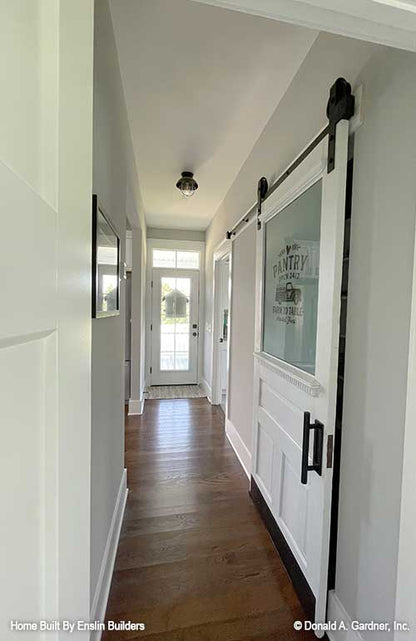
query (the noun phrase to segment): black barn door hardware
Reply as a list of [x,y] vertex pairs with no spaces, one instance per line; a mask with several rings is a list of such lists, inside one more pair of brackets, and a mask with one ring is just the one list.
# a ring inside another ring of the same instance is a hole
[[[307,484],[308,476],[308,471],[315,471],[318,475],[322,475],[323,438],[324,426],[320,421],[316,420],[312,424],[310,421],[310,412],[304,412],[303,431],[302,457],[301,472],[301,484]],[[313,460],[312,465],[309,465],[309,448],[310,434],[311,430],[315,430],[313,453]]]
[[268,189],[268,181],[264,176],[259,179],[258,183],[257,196],[257,229],[260,230],[261,228],[261,210],[262,202],[266,196]]
[[240,220],[236,223],[232,229],[226,232],[226,238],[231,239],[235,237],[240,227],[252,220],[257,213],[257,228],[261,230],[261,212],[262,204],[291,174],[308,156],[323,139],[328,135],[328,151],[327,172],[330,173],[335,168],[336,126],[340,120],[350,120],[354,114],[355,106],[355,98],[352,93],[351,86],[344,78],[340,77],[331,85],[326,111],[328,125],[322,130],[318,134],[283,173],[269,186],[266,177],[259,178],[257,189],[257,200]]
[[327,172],[329,173],[335,168],[336,127],[337,123],[343,120],[350,120],[354,113],[355,103],[355,98],[351,91],[351,85],[344,78],[340,77],[335,81],[330,90],[330,96],[327,105],[326,111],[329,122],[328,153]]

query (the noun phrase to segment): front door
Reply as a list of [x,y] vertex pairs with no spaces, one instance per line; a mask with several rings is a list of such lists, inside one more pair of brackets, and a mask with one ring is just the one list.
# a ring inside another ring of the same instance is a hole
[[199,334],[198,299],[199,271],[153,268],[152,305],[152,368],[151,379],[152,385],[198,384],[198,344]]
[[348,139],[348,121],[342,121],[337,125],[335,169],[327,173],[327,137],[323,140],[264,203],[257,247],[257,282],[253,472],[254,481],[269,508],[292,564],[296,564],[311,612],[316,622],[324,623],[326,615],[327,587],[332,481],[332,467],[336,412],[338,347],[340,331],[340,312]]

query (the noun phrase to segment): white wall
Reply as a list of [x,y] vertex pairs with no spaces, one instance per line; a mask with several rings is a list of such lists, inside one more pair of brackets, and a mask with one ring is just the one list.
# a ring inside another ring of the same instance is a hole
[[[360,75],[365,89],[365,122],[355,135],[354,177],[345,383],[336,592],[350,616],[364,621],[394,619],[406,392],[413,265],[414,233],[416,202],[416,129],[414,121],[416,57],[391,50],[382,52],[371,60]],[[381,635],[377,638],[391,638],[392,634]]]
[[[92,464],[91,497],[91,596],[97,601],[96,588],[110,526],[123,473],[124,464],[124,280],[121,284],[121,315],[92,321]],[[110,11],[107,0],[95,0],[94,83],[94,157],[93,190],[120,235],[122,248],[122,261],[124,257],[126,221],[127,215],[136,235],[139,225],[144,225],[135,164],[132,148]],[[139,368],[139,363],[132,363],[132,368]]]
[[228,416],[233,425],[238,427],[238,432],[246,447],[251,450],[253,403],[253,383],[254,363],[253,359],[254,343],[255,310],[254,306],[255,290],[256,256],[256,223],[247,226],[246,230],[237,237],[233,244],[231,316],[230,372],[229,385]]

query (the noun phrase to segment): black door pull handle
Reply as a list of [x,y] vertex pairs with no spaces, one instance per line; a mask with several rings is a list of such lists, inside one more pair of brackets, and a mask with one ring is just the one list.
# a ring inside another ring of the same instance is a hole
[[[310,412],[304,412],[303,429],[302,457],[301,472],[301,484],[307,484],[308,476],[308,471],[315,471],[318,475],[322,475],[323,438],[324,426],[320,421],[316,420],[312,424],[310,421]],[[309,465],[309,448],[310,434],[311,430],[315,430],[313,453],[313,460],[312,465]]]

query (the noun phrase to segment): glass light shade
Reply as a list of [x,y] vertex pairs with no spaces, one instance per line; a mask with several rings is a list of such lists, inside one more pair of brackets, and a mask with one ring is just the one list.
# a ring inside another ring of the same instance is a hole
[[181,192],[185,198],[190,198],[195,192],[198,188],[198,184],[193,177],[193,173],[191,172],[183,171],[181,177],[176,184],[176,186]]

